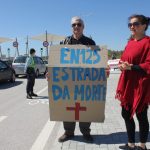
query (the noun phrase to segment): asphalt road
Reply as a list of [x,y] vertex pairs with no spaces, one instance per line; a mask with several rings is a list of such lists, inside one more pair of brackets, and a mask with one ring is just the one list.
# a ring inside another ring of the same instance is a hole
[[[16,83],[0,83],[0,150],[99,150],[118,150],[118,146],[127,142],[126,130],[125,127],[124,122],[121,116],[121,110],[119,102],[120,101],[114,100],[115,91],[117,83],[119,76],[119,72],[115,72],[111,73],[108,82],[106,101],[106,108],[105,112],[106,118],[104,123],[92,123],[91,128],[91,133],[94,137],[96,143],[90,144],[84,142],[78,126],[76,128],[76,133],[77,137],[73,140],[62,143],[58,143],[58,138],[64,131],[63,127],[61,122],[50,122],[49,119],[48,91],[48,85],[46,79],[43,77],[36,79],[34,91],[40,96],[31,100],[26,99],[26,78],[24,77],[17,78]],[[150,147],[150,135],[146,146]],[[150,117],[150,110],[147,115]],[[138,124],[136,120],[136,125]]]
[[35,98],[31,100],[27,99],[26,98],[26,78],[24,77],[20,77],[22,78],[17,78],[16,83],[0,83],[0,150],[30,150],[39,135],[39,134],[46,123],[49,119],[48,97],[47,82],[45,78],[43,77],[36,79],[35,88],[35,92],[40,96],[37,98]]

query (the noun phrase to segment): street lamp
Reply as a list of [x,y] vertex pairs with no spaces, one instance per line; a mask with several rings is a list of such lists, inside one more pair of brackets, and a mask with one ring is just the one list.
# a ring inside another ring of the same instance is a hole
[[42,47],[41,50],[41,56],[42,58],[43,49]]
[[8,53],[8,57],[10,60],[10,48],[7,49]]

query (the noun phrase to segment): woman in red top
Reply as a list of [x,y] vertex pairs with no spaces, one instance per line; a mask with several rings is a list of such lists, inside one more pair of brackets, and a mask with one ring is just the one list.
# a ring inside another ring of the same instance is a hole
[[[116,92],[116,98],[120,100],[121,101],[122,111],[122,117],[124,118],[127,131],[128,139],[128,144],[119,147],[120,149],[135,150],[147,150],[146,147],[146,142],[148,138],[149,128],[148,115],[147,117],[148,106],[150,103],[150,37],[145,34],[146,30],[147,30],[150,23],[150,18],[146,17],[142,15],[133,15],[129,17],[129,21],[128,26],[131,32],[131,37],[127,44],[123,53],[119,64],[119,68],[122,72],[119,80]],[[133,116],[135,112],[139,123],[139,134],[140,142],[139,146],[135,146],[135,123],[133,117]]]

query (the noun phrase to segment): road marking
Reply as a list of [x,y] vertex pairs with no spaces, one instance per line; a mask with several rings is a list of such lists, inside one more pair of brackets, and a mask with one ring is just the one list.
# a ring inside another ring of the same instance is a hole
[[1,122],[9,116],[0,116],[0,122]]
[[30,150],[43,150],[51,133],[52,132],[54,127],[56,123],[57,122],[51,121],[48,120],[47,123],[46,123],[38,137],[32,146]]
[[27,103],[30,105],[44,104],[49,105],[49,99],[34,99],[32,100],[31,100]]
[[48,86],[47,86],[38,92],[37,93],[38,95],[42,93],[44,91],[48,89]]
[[[42,97],[44,98],[42,99],[38,99],[38,97],[35,99],[26,99],[29,100],[28,104],[31,105],[35,105],[40,103],[41,104],[49,104],[49,99],[47,98]],[[39,95],[43,92],[48,89],[48,86],[47,86],[41,90],[38,92],[37,91],[37,95]]]

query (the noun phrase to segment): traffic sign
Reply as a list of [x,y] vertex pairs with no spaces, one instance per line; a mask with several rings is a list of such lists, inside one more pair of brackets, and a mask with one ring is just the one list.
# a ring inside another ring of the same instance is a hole
[[16,40],[14,43],[13,41],[13,46],[16,47],[18,47],[18,42]]
[[43,44],[44,47],[48,47],[49,45],[50,44],[46,41],[44,41]]

